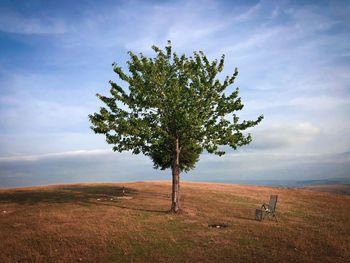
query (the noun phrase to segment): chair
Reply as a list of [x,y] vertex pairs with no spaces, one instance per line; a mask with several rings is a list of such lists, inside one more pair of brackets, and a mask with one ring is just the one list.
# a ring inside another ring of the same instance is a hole
[[276,195],[270,195],[270,199],[269,204],[263,204],[261,208],[265,215],[262,217],[264,218],[266,214],[268,216],[272,216],[276,221],[277,223],[278,221],[276,215],[276,210],[275,212],[278,196]]

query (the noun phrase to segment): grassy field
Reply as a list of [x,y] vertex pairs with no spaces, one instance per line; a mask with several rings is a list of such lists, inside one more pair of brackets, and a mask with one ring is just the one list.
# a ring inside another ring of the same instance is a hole
[[[350,196],[302,189],[290,189],[250,186],[201,183],[182,183],[181,190],[182,212],[178,215],[169,214],[171,184],[166,182],[136,182],[119,184],[82,184],[10,189],[0,190],[0,262],[167,262],[349,262],[350,254]],[[269,219],[259,222],[254,220],[255,209],[264,202],[268,202],[270,194],[279,194],[277,207],[279,223]],[[208,224],[217,223],[229,224],[225,229],[208,228]],[[127,190],[127,198],[121,198],[123,185]]]
[[339,184],[331,185],[333,184],[328,184],[326,185],[316,185],[305,187],[305,189],[307,189],[324,192],[330,192],[334,193],[350,195],[350,184]]

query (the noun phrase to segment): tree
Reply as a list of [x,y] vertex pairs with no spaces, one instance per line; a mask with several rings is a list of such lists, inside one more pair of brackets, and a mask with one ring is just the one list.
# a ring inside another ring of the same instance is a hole
[[113,151],[130,151],[134,154],[142,153],[152,159],[155,169],[163,169],[172,168],[172,199],[171,212],[178,212],[180,207],[180,172],[186,172],[194,168],[203,150],[220,156],[226,153],[221,147],[227,145],[233,149],[250,143],[252,139],[250,134],[244,136],[243,131],[258,124],[263,118],[262,114],[255,120],[239,122],[236,112],[243,108],[238,88],[228,94],[227,89],[234,81],[238,74],[237,67],[232,75],[221,81],[216,76],[224,69],[224,54],[220,60],[209,61],[203,52],[194,52],[191,57],[179,56],[173,51],[169,40],[165,50],[152,46],[156,54],[153,58],[145,57],[141,52],[138,56],[128,51],[130,58],[127,63],[129,72],[127,75],[116,63],[112,64],[114,71],[122,81],[127,82],[128,88],[124,89],[116,83],[111,81],[110,97],[97,94],[97,97],[107,106],[100,108],[99,112],[89,116],[92,126],[92,130],[96,133],[105,134],[107,143],[113,145]]

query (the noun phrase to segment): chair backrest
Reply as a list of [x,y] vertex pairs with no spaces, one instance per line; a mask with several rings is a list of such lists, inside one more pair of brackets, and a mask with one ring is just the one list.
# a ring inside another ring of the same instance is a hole
[[274,212],[276,207],[277,201],[278,196],[276,195],[270,195],[269,208],[270,211]]

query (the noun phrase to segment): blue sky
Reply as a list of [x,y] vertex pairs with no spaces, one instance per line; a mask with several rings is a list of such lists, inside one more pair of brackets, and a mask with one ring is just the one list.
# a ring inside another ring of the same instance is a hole
[[100,135],[96,135],[89,129],[88,114],[95,112],[101,104],[95,96],[97,92],[107,95],[109,88],[108,81],[117,79],[111,68],[113,61],[124,67],[128,50],[152,56],[151,45],[165,46],[167,39],[171,39],[175,52],[189,54],[196,50],[203,50],[212,60],[226,54],[226,66],[223,75],[232,73],[236,66],[240,70],[235,86],[239,86],[245,107],[239,115],[243,118],[253,119],[263,113],[266,119],[252,132],[254,139],[252,144],[237,151],[230,151],[224,158],[203,154],[195,170],[183,175],[183,179],[202,181],[210,180],[319,179],[325,178],[350,177],[350,126],[349,122],[350,102],[350,1],[43,1],[13,1],[0,0],[0,186],[24,185],[79,181],[113,181],[157,179],[170,179],[170,171],[160,172],[152,169],[152,162],[146,158],[125,153],[113,153]]

